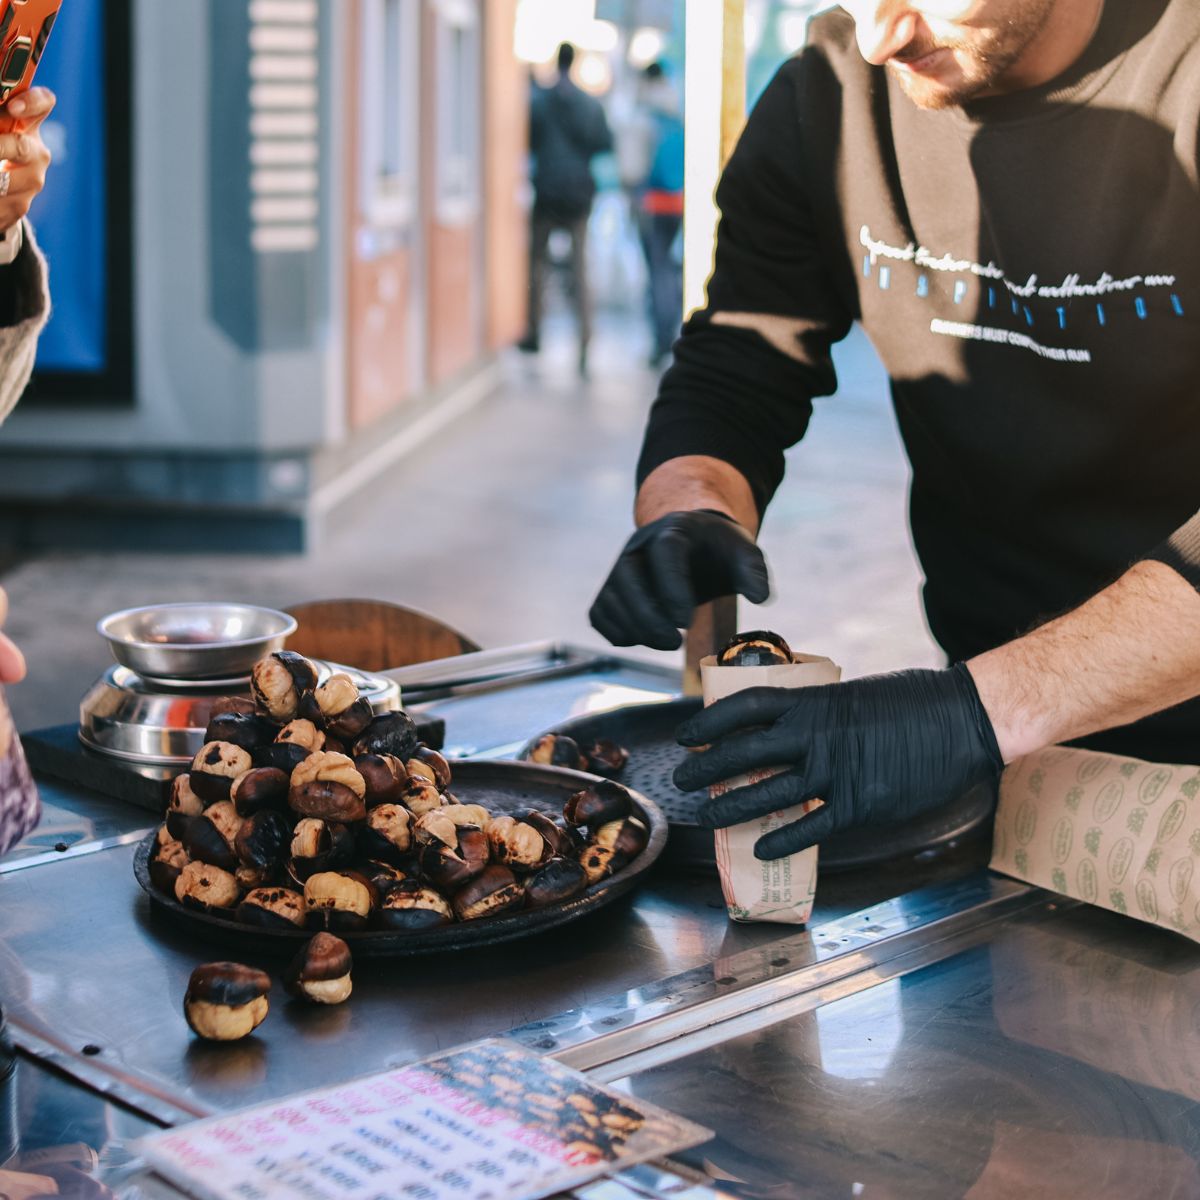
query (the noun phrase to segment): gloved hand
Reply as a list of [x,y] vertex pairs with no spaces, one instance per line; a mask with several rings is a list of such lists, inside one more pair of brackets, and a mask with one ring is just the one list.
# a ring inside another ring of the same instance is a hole
[[695,607],[721,596],[739,593],[755,604],[769,596],[769,582],[765,560],[748,532],[733,519],[712,509],[672,512],[637,530],[628,541],[588,613],[593,626],[615,646],[643,645],[668,651],[682,645],[679,630],[690,625]]
[[716,702],[683,724],[676,735],[683,746],[711,746],[687,758],[674,772],[675,783],[684,790],[695,790],[758,768],[783,767],[784,772],[708,800],[698,813],[701,824],[714,828],[730,826],[819,797],[824,806],[757,840],[754,855],[763,860],[794,854],[852,826],[895,823],[952,801],[979,782],[998,779],[1003,763],[993,728],[968,669],[960,664],[945,670],[912,670],[831,685],[802,688],[750,688]]

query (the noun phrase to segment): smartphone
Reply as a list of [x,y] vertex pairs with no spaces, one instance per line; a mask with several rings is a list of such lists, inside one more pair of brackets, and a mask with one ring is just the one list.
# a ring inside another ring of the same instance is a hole
[[0,0],[0,104],[29,89],[61,6],[63,0]]

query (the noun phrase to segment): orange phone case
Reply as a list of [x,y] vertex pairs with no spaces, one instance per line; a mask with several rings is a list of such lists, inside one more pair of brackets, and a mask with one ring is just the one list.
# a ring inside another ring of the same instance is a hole
[[29,89],[63,0],[0,0],[0,103],[4,103],[14,95]]

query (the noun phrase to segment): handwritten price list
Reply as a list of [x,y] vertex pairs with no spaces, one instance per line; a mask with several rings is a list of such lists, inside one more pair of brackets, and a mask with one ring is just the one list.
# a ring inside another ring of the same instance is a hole
[[178,1186],[205,1200],[278,1200],[284,1196],[310,1200],[532,1200],[597,1178],[615,1165],[623,1166],[704,1141],[708,1131],[594,1085],[579,1075],[512,1044],[489,1040],[435,1060],[146,1138],[138,1147],[151,1167]]

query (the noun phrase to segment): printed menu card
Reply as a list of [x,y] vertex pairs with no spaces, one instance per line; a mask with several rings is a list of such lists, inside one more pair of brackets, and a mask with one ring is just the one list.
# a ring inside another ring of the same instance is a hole
[[338,1200],[347,1196],[370,1200],[533,1200],[708,1140],[711,1132],[629,1096],[591,1083],[585,1076],[513,1043],[491,1039],[402,1068],[142,1138],[136,1147],[153,1171],[200,1200]]

